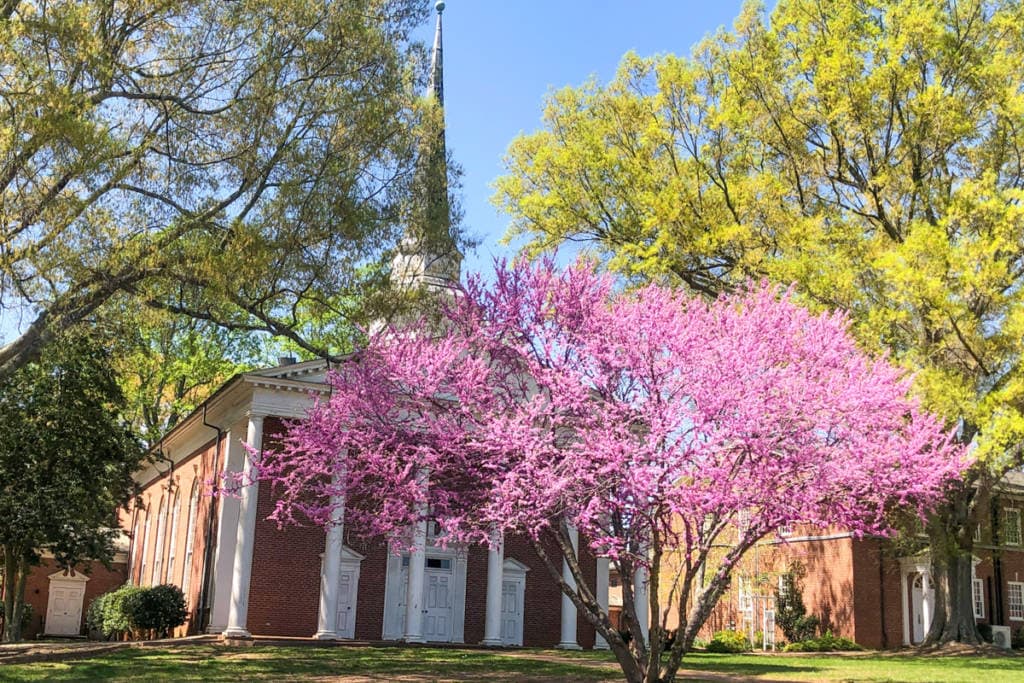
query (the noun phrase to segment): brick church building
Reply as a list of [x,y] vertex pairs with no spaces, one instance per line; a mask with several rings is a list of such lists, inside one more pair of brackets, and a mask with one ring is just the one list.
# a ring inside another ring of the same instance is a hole
[[[700,635],[707,639],[717,630],[734,629],[745,631],[757,647],[770,646],[784,636],[775,626],[776,594],[787,589],[783,576],[792,573],[808,614],[819,617],[822,627],[868,648],[888,649],[921,644],[931,624],[934,596],[931,561],[927,549],[912,555],[902,554],[886,540],[872,537],[857,538],[841,529],[822,530],[796,527],[764,540],[749,551],[734,571],[729,591],[724,594]],[[982,502],[983,520],[974,531],[973,573],[971,582],[975,623],[991,626],[999,644],[1008,643],[1007,637],[1024,632],[1024,543],[1021,512],[1024,507],[1024,473],[1014,471],[1005,476],[990,499]],[[678,622],[674,614],[669,614],[670,625]]]
[[[280,527],[268,520],[275,498],[269,482],[246,486],[235,496],[210,496],[210,491],[224,475],[249,472],[247,448],[274,448],[287,420],[303,419],[317,394],[325,391],[326,361],[293,362],[283,359],[279,367],[245,373],[231,379],[159,442],[159,457],[135,477],[142,489],[135,508],[121,517],[122,527],[131,540],[127,568],[129,580],[138,585],[177,584],[186,595],[191,616],[184,633],[223,633],[226,637],[273,636],[591,648],[596,634],[559,590],[527,540],[508,536],[498,550],[485,547],[444,548],[434,542],[429,524],[419,531],[427,542],[414,553],[392,554],[382,541],[368,541],[340,522],[328,532],[318,527]],[[459,277],[460,257],[451,239],[450,253],[437,253],[446,247],[421,236],[450,234],[443,129],[438,142],[426,141],[417,177],[426,187],[429,206],[424,220],[438,222],[408,231],[393,262],[393,276],[401,286],[440,288]],[[428,96],[443,107],[441,12],[445,6],[439,1]],[[607,595],[608,562],[584,555],[581,563],[599,592]]]
[[[177,635],[208,633],[234,638],[269,636],[577,648],[606,647],[557,586],[525,538],[506,537],[500,547],[442,547],[434,542],[429,524],[416,531],[426,542],[413,553],[392,554],[382,541],[365,539],[341,520],[328,531],[318,527],[279,527],[268,519],[275,496],[268,482],[244,487],[237,496],[210,495],[223,476],[249,471],[248,449],[274,448],[288,420],[303,419],[315,396],[326,391],[327,361],[283,362],[279,366],[234,376],[162,439],[150,464],[134,476],[142,491],[132,509],[119,517],[125,538],[111,571],[98,566],[87,574],[55,567],[49,559],[30,576],[26,597],[36,615],[25,634],[73,635],[82,632],[85,607],[98,595],[127,581],[137,585],[176,584],[186,596],[190,619]],[[841,531],[796,530],[763,542],[749,552],[702,634],[733,627],[773,642],[782,635],[774,626],[775,593],[780,575],[796,570],[808,613],[818,615],[830,629],[867,647],[891,648],[920,642],[929,625],[932,595],[928,556],[894,557],[878,539],[857,539]],[[1024,550],[1021,531],[1024,476],[1012,475],[992,502],[992,521],[978,529],[973,587],[975,616],[979,622],[1018,629],[1024,625]],[[430,253],[411,231],[400,247],[393,269],[402,283],[435,286],[458,276],[460,255]],[[580,562],[601,604],[622,605],[608,559],[590,556],[584,548]],[[433,229],[448,230],[443,130],[439,148],[428,154],[420,175],[446,210],[426,212],[445,223]],[[439,3],[428,94],[443,106],[441,31],[443,3]],[[646,611],[646,590],[642,583],[637,591],[638,613]]]

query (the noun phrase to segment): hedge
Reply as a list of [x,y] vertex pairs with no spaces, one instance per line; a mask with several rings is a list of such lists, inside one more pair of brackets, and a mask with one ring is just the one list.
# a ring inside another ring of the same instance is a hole
[[162,585],[145,588],[125,584],[119,588],[99,596],[90,604],[86,618],[87,626],[92,637],[120,637],[127,634],[146,634],[164,638],[175,627],[184,623],[187,617],[183,593],[176,585]]

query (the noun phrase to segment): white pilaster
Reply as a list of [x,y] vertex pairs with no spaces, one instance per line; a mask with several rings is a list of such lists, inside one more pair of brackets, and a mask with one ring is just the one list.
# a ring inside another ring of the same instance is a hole
[[[215,551],[211,618],[207,633],[222,633],[227,626],[230,606],[233,570],[239,519],[240,498],[232,493],[218,497],[217,524],[217,531]],[[245,459],[245,449],[242,443],[242,432],[245,428],[241,423],[228,430],[225,456],[221,475],[237,474],[243,470]],[[220,486],[232,482],[222,480]]]
[[922,616],[923,632],[926,638],[930,629],[933,608],[932,607],[932,600],[928,593],[932,589],[930,571],[922,571],[922,598],[921,602],[922,606],[921,610]]
[[[609,558],[605,557],[599,557],[596,561],[596,582],[595,589],[597,602],[602,611],[607,615],[609,606],[609,584],[610,562]],[[595,634],[595,649],[610,649],[607,641],[599,634]]]
[[[233,566],[228,624],[223,633],[224,637],[247,638],[252,634],[246,629],[252,563],[257,512],[258,481],[254,481],[255,475],[251,455],[246,451],[243,472],[243,487],[240,492],[239,513],[236,547]],[[247,443],[258,452],[262,445],[263,415],[250,415],[247,430]]]
[[638,622],[645,641],[649,641],[649,626],[650,622],[649,607],[648,582],[648,573],[646,569],[642,567],[637,567],[634,571],[634,607]]
[[502,535],[500,531],[495,531],[492,537],[492,544],[488,551],[488,564],[485,627],[485,636],[481,644],[491,646],[502,646],[501,631],[501,618],[503,579],[503,567],[504,559]]
[[[577,611],[575,603],[563,591],[561,609],[561,634],[560,641],[557,647],[561,649],[570,649],[575,650],[580,648],[577,642]],[[563,579],[570,589],[575,590],[577,585],[569,566],[568,561],[563,558]],[[574,553],[579,557],[578,548],[578,532],[575,527],[569,526],[568,533]]]
[[421,519],[417,524],[415,529],[408,573],[408,581],[406,593],[406,624],[404,640],[411,643],[420,643],[425,642],[422,632],[422,624],[425,566],[426,527],[427,523],[425,519]]
[[[338,592],[343,545],[344,517],[344,496],[335,495],[330,498],[333,509],[331,515],[331,524],[327,530],[324,555],[321,568],[321,584],[318,623],[318,630],[314,638],[324,640],[336,639],[340,637],[337,631],[338,601],[339,597]],[[340,484],[340,477],[335,475],[335,485]]]
[[900,574],[901,592],[901,597],[903,644],[907,646],[911,645],[911,618],[909,606],[909,597],[908,584],[909,576],[908,572],[901,570]]

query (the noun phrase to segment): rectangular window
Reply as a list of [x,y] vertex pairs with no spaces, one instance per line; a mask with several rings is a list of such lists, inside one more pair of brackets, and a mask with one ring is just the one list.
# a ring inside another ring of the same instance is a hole
[[785,537],[792,536],[794,532],[793,525],[791,523],[786,525],[779,528],[778,533],[781,537]]
[[1009,615],[1009,619],[1017,621],[1024,621],[1024,583],[1020,582],[1008,582],[1008,588],[1007,593],[1008,597]]
[[1004,508],[1003,525],[1003,544],[1008,545],[1017,546],[1021,545],[1021,513],[1020,509],[1014,508]]
[[747,532],[750,526],[751,516],[749,509],[742,509],[737,512],[736,519],[737,541],[741,541]]
[[750,587],[749,580],[741,576],[738,581],[738,607],[739,611],[745,613],[753,611],[753,600]]
[[974,616],[977,619],[984,619],[985,615],[984,604],[984,587],[983,580],[975,577],[972,581],[972,597]]
[[973,535],[973,541],[976,543],[982,543],[982,536],[981,525],[979,522],[975,527]]
[[789,587],[786,575],[780,575],[778,578],[778,588],[777,593],[780,598],[785,598],[789,597]]
[[451,569],[451,559],[431,558],[426,558],[426,568],[439,569]]

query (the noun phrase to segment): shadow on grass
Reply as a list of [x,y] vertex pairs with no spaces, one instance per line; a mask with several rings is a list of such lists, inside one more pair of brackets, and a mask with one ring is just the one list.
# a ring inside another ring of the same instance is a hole
[[347,676],[379,677],[383,680],[422,676],[479,680],[509,679],[598,681],[616,679],[615,669],[506,656],[492,652],[421,648],[303,648],[273,647],[229,648],[217,646],[193,646],[185,648],[164,649],[134,648],[74,661],[52,662],[4,667],[0,674],[3,681],[68,680],[202,680],[207,681],[302,680],[314,677]]

